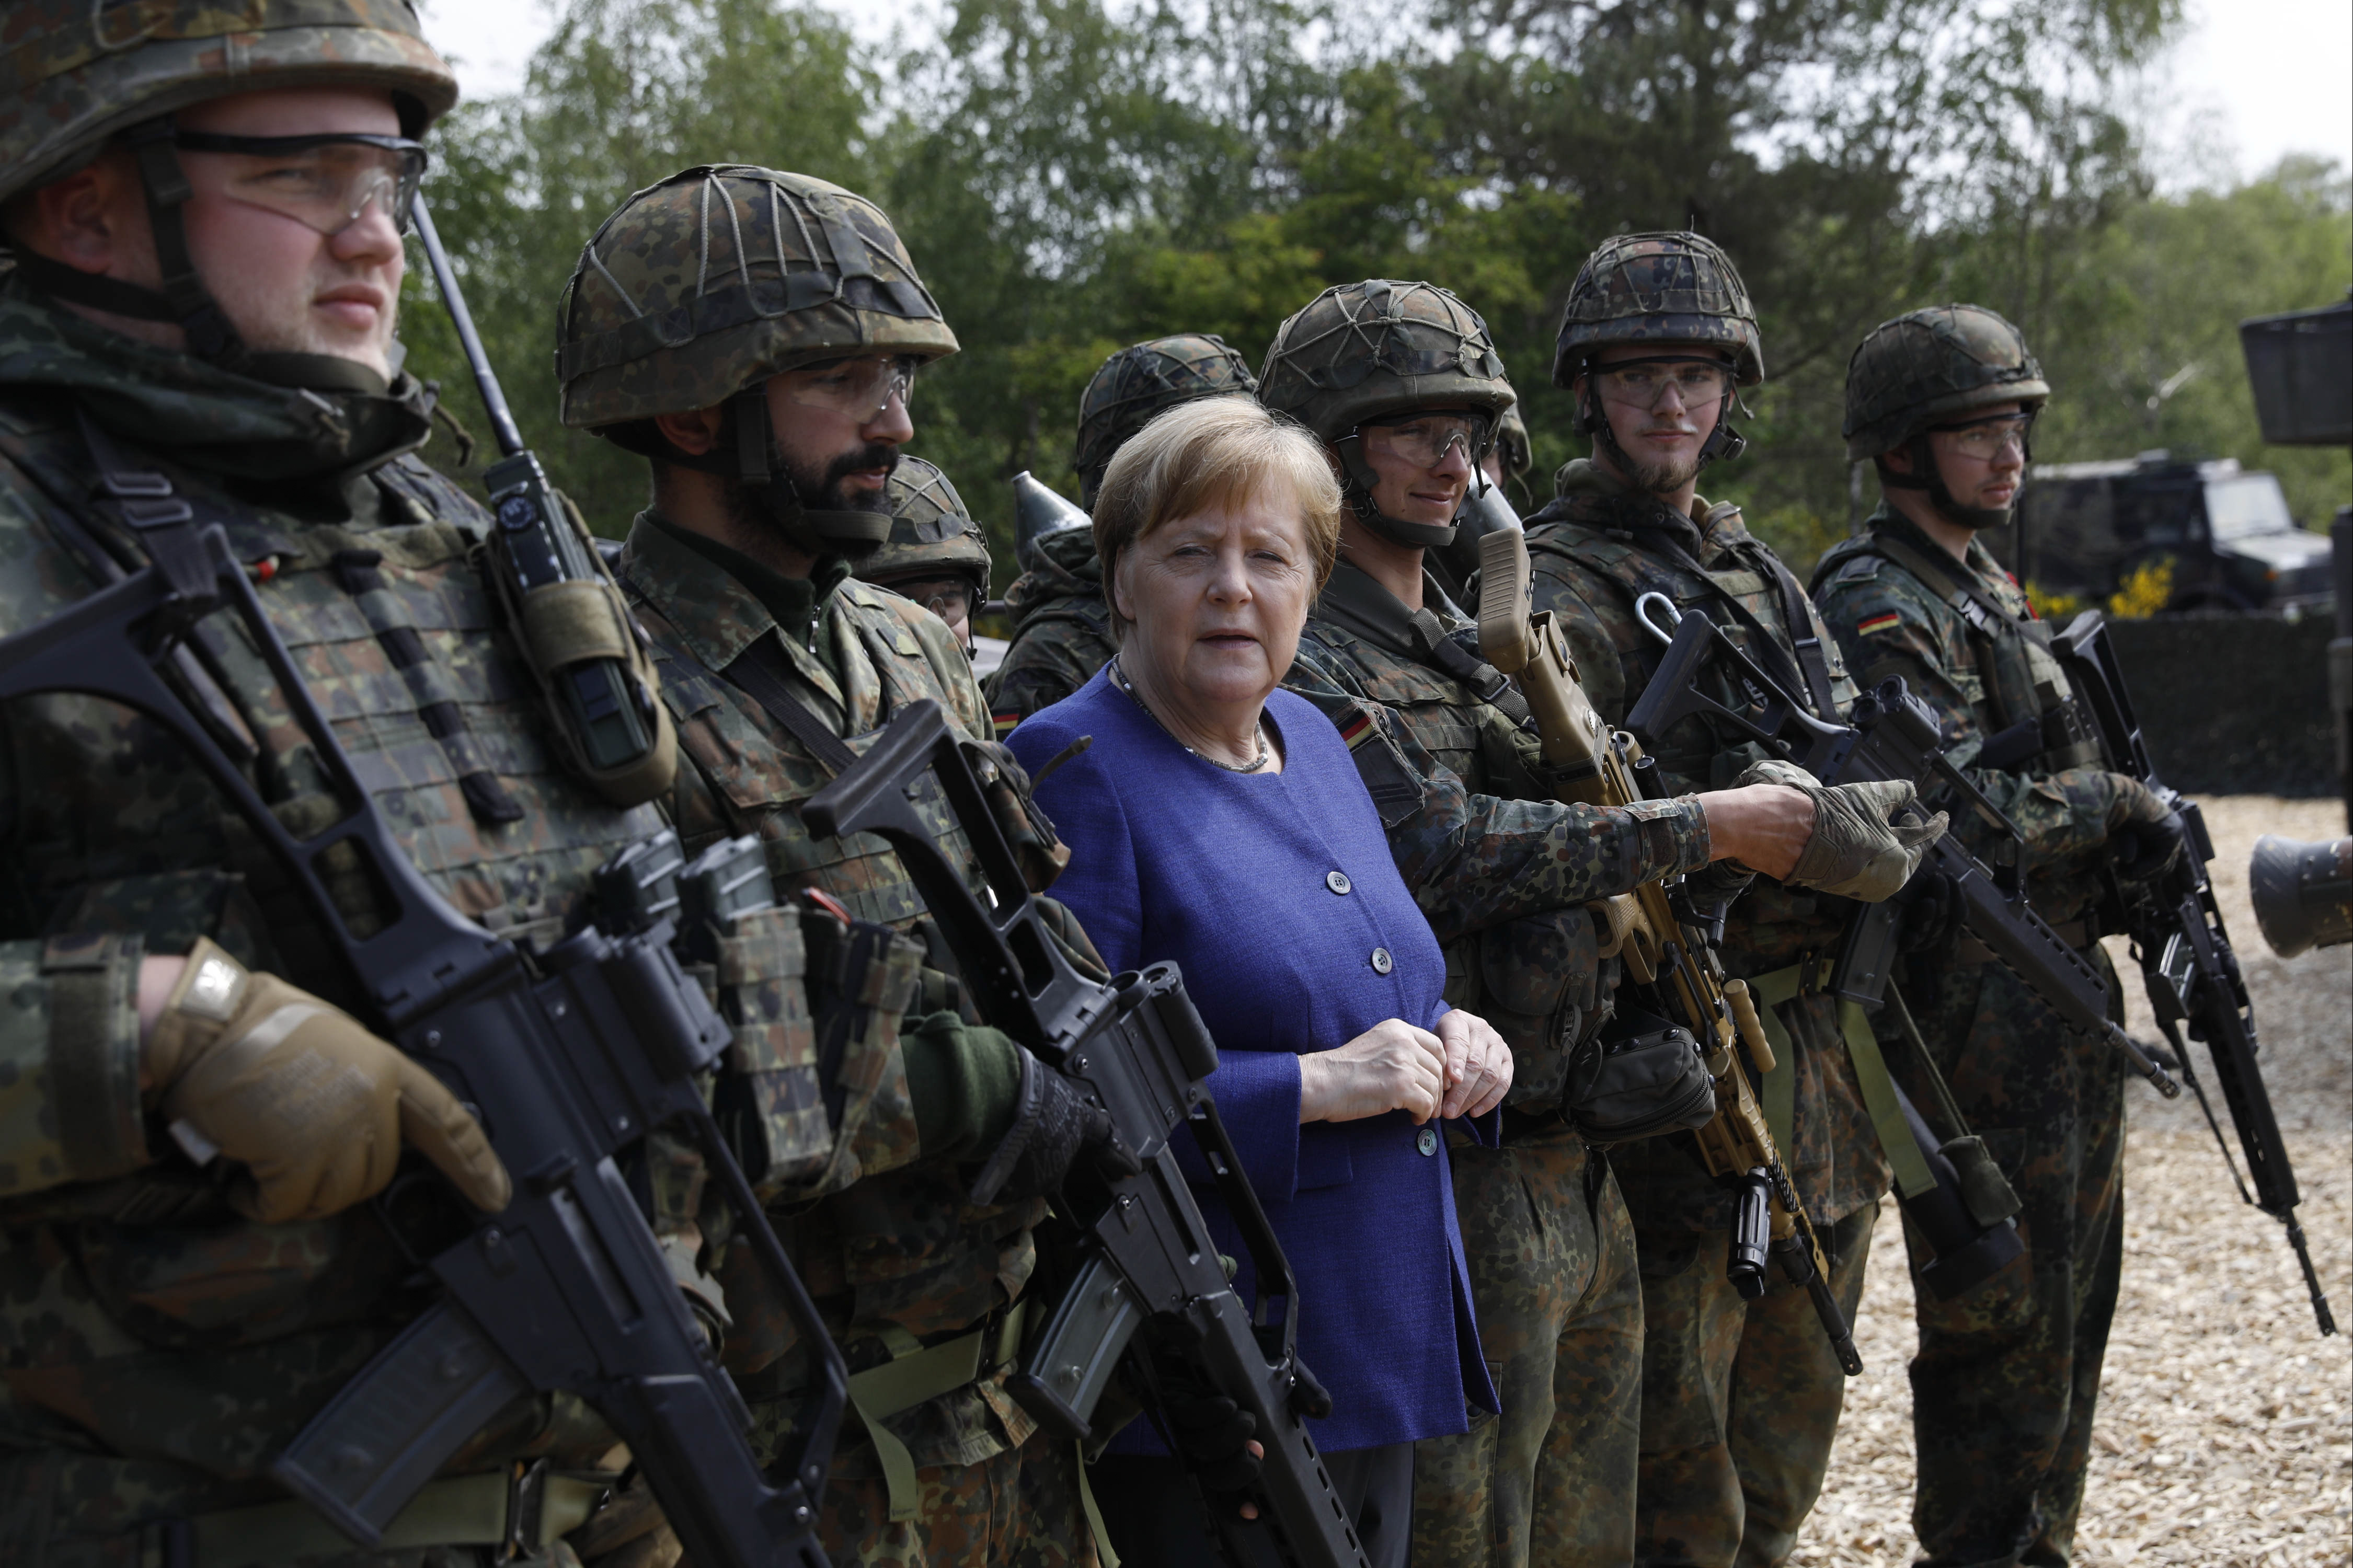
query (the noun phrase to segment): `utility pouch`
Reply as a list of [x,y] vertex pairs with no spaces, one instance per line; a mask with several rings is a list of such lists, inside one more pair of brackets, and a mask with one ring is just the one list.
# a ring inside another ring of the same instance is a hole
[[538,684],[567,763],[609,804],[625,808],[653,800],[669,789],[676,772],[675,737],[648,651],[635,634],[620,589],[573,504],[550,486],[534,456],[525,451],[491,466],[483,475],[496,521],[489,541],[490,577],[494,595]]
[[2018,1215],[2023,1205],[1980,1137],[1969,1135],[1952,1139],[1942,1145],[1941,1152],[1951,1163],[1957,1178],[1964,1205],[1978,1226],[1990,1228]]
[[1700,1128],[1715,1116],[1715,1089],[1698,1043],[1687,1030],[1653,1015],[1622,1008],[1608,1026],[1582,1047],[1570,1065],[1562,1110],[1573,1127],[1591,1143],[1618,1143]]

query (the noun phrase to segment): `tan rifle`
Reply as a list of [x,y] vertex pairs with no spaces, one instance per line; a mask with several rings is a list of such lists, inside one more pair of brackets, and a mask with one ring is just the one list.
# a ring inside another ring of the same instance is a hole
[[[1844,1317],[1828,1287],[1828,1263],[1737,1056],[1744,1047],[1761,1079],[1776,1060],[1745,981],[1726,977],[1708,934],[1677,917],[1663,883],[1654,881],[1592,906],[1607,928],[1603,953],[1620,957],[1628,978],[1698,1042],[1717,1093],[1715,1116],[1694,1134],[1708,1173],[1740,1187],[1726,1275],[1741,1297],[1752,1300],[1764,1293],[1767,1247],[1792,1283],[1807,1289],[1847,1375],[1859,1374],[1862,1363]],[[1584,693],[1574,658],[1552,611],[1531,613],[1532,575],[1524,533],[1502,529],[1482,539],[1478,628],[1482,657],[1517,682],[1537,722],[1545,770],[1558,800],[1620,808],[1646,799],[1635,772],[1644,756],[1634,736],[1607,727]]]

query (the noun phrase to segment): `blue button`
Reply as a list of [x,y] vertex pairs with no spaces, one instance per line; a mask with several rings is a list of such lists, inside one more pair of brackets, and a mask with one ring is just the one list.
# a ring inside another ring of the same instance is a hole
[[1426,1157],[1434,1155],[1439,1145],[1439,1136],[1434,1127],[1425,1126],[1419,1130],[1416,1138],[1416,1146],[1419,1152]]

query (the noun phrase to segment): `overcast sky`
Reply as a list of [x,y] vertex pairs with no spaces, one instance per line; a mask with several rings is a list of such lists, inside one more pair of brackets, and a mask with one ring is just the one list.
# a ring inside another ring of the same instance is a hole
[[[2164,150],[2214,142],[2242,175],[2261,172],[2286,152],[2316,152],[2353,167],[2353,6],[2345,0],[2189,0],[2196,25],[2158,73],[2145,99],[2154,142]],[[547,34],[555,9],[549,0],[423,0],[428,37],[454,61],[469,98],[518,84],[532,48]],[[890,31],[871,5],[842,8],[859,35],[879,43]],[[916,5],[897,13],[922,16],[933,7]]]

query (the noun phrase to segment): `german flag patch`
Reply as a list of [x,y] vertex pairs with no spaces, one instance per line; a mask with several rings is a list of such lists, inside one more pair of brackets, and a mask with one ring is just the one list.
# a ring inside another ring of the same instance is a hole
[[1341,738],[1352,752],[1372,737],[1377,732],[1371,715],[1362,706],[1352,706],[1341,721],[1338,727]]
[[1894,630],[1902,624],[1902,618],[1898,613],[1891,611],[1863,619],[1858,625],[1858,632],[1862,635],[1872,635]]
[[1001,742],[1022,721],[1027,715],[1018,711],[993,712],[992,719],[996,738]]

